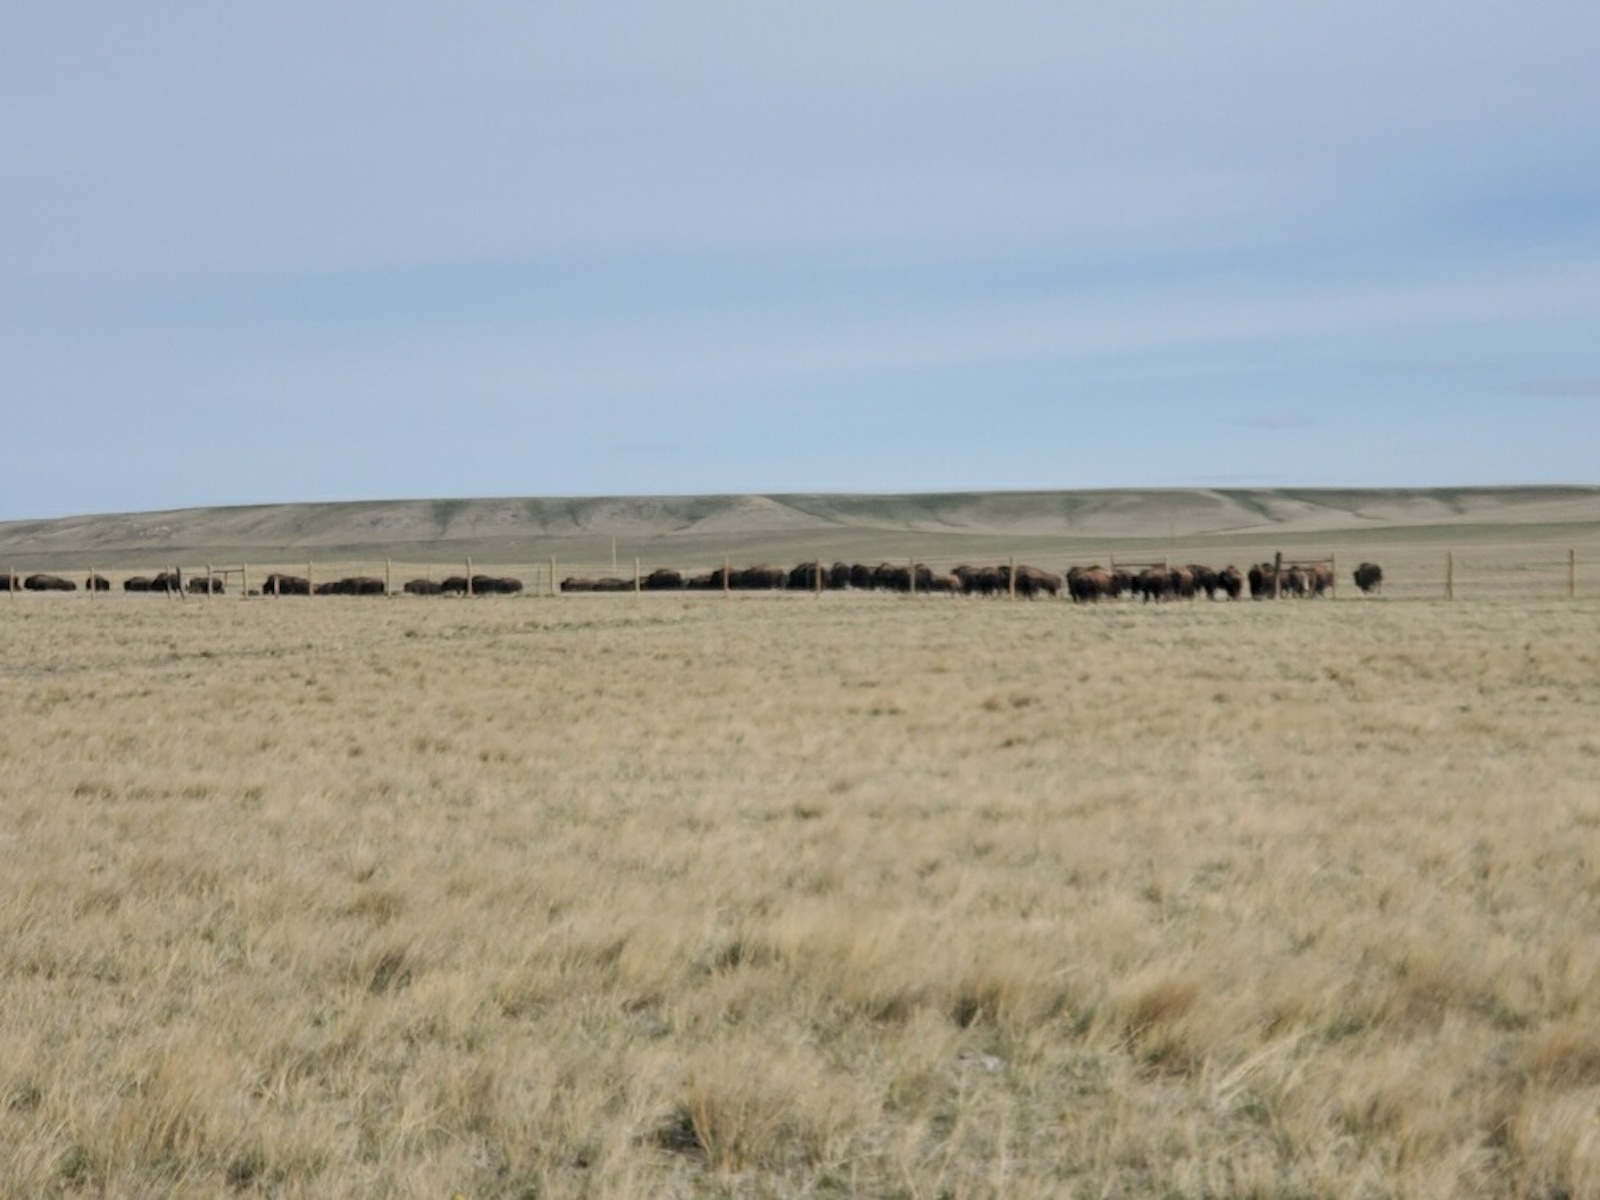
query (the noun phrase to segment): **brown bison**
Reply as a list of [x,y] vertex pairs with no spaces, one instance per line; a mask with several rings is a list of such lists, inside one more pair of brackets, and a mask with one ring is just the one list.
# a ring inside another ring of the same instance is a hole
[[654,570],[641,581],[641,589],[649,591],[658,591],[681,590],[685,587],[685,579],[680,572],[666,568],[659,568]]
[[963,564],[953,569],[952,573],[961,583],[963,592],[970,595],[993,596],[1006,587],[1000,570],[993,567],[979,567]]
[[1251,566],[1248,573],[1248,585],[1253,599],[1273,598],[1277,591],[1277,570],[1273,563],[1258,563]]
[[1113,596],[1113,577],[1111,572],[1095,564],[1089,567],[1073,566],[1066,573],[1066,585],[1069,597],[1076,603],[1094,603]]
[[502,577],[483,574],[474,574],[471,579],[473,595],[507,595],[520,593],[524,586],[522,580],[514,577]]
[[187,591],[192,594],[223,594],[225,590],[223,579],[214,577],[194,576],[187,581]]
[[404,584],[402,590],[407,594],[425,596],[439,595],[443,589],[437,581],[421,578],[417,578],[408,581]]
[[387,589],[384,580],[373,577],[358,576],[325,582],[316,586],[315,591],[316,595],[351,595],[358,596],[387,595]]
[[264,579],[260,592],[264,596],[308,596],[312,594],[311,582],[304,577],[278,573],[271,573]]
[[75,591],[79,589],[75,582],[55,575],[40,573],[36,573],[26,577],[23,582],[23,586],[26,590],[35,591]]
[[1236,566],[1230,564],[1217,573],[1217,585],[1231,600],[1237,600],[1241,597],[1245,584],[1244,576]]
[[720,588],[725,585],[731,590],[775,590],[783,588],[789,575],[780,567],[763,564],[755,566],[726,570],[720,567],[712,572],[713,588]]
[[[1032,600],[1042,595],[1059,596],[1064,583],[1060,575],[1042,569],[1025,564],[1015,567],[1015,594]],[[1011,574],[1010,566],[1001,568],[1002,579],[1008,578]]]
[[1371,594],[1380,591],[1383,580],[1383,572],[1380,565],[1369,562],[1363,562],[1356,569],[1353,576],[1356,586],[1365,594]]
[[1169,570],[1159,567],[1150,567],[1142,570],[1134,580],[1134,591],[1147,603],[1153,600],[1163,601],[1173,594],[1173,583],[1172,574]]
[[786,589],[793,591],[810,591],[826,585],[828,575],[827,568],[819,561],[800,563],[787,574]]
[[90,591],[97,592],[108,592],[111,586],[109,581],[95,572],[86,577],[85,588]]
[[570,592],[600,592],[611,593],[630,592],[634,590],[634,581],[615,577],[568,577],[561,582],[560,589],[563,593]]

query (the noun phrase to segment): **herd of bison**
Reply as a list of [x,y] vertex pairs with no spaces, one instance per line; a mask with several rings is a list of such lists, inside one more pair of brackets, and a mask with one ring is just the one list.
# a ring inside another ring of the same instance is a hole
[[[944,573],[923,565],[878,565],[808,562],[787,570],[772,566],[725,568],[690,576],[665,568],[635,579],[567,577],[559,584],[562,592],[608,592],[702,590],[873,590],[912,593],[989,596],[1012,595],[1027,598],[1066,595],[1080,604],[1123,598],[1159,601],[1197,597],[1240,599],[1247,589],[1252,598],[1317,597],[1333,590],[1334,570],[1326,563],[1280,565],[1261,562],[1242,572],[1233,564],[1217,570],[1202,565],[1150,566],[1137,570],[1074,566],[1061,575],[1031,566],[958,566]],[[271,596],[314,595],[387,595],[389,588],[384,579],[358,575],[314,584],[306,577],[274,573],[250,593]],[[402,590],[411,595],[496,595],[522,592],[522,581],[513,577],[474,575],[407,581]],[[224,590],[221,578],[168,571],[152,576],[130,576],[122,585],[126,592],[217,594]],[[34,574],[22,579],[8,573],[0,576],[0,590],[76,591],[78,583],[52,574]],[[1353,581],[1364,594],[1378,591],[1384,577],[1380,566],[1364,561],[1353,573]],[[110,591],[106,578],[92,573],[83,586],[94,592]]]

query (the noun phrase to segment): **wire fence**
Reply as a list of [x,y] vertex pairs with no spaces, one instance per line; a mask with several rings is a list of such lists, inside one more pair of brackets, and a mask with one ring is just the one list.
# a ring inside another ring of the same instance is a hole
[[[917,595],[967,595],[977,590],[967,569],[999,571],[1003,583],[982,594],[1035,598],[1067,595],[1065,580],[1071,568],[1096,566],[1134,578],[1144,573],[1233,566],[1244,576],[1254,567],[1278,572],[1324,565],[1332,572],[1332,585],[1315,593],[1324,599],[1479,600],[1600,596],[1600,548],[1518,544],[1484,544],[1458,549],[1436,545],[1356,549],[1236,548],[1225,552],[1137,549],[1095,556],[1040,553],[888,556],[867,561],[815,557],[802,564],[740,555],[716,559],[576,558],[572,560],[423,562],[364,558],[168,563],[141,570],[91,570],[54,574],[8,570],[0,574],[0,589],[16,599],[28,594],[75,593],[88,600],[157,595],[182,599],[325,597],[544,597],[672,591],[715,593],[881,591]],[[1381,569],[1381,583],[1364,590],[1356,585],[1357,570],[1374,563]],[[1056,584],[1036,587],[1022,581],[1042,576]],[[1124,591],[1121,600],[1140,599],[1139,591]]]

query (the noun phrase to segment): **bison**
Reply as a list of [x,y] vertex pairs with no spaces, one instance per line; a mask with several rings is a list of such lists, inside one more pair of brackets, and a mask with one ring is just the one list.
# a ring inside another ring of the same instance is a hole
[[1245,584],[1244,576],[1236,566],[1230,564],[1217,573],[1217,586],[1226,593],[1229,599],[1237,600],[1241,597]]
[[474,595],[504,595],[520,593],[523,589],[523,583],[519,578],[493,576],[482,574],[476,574],[471,577],[472,591]]
[[224,581],[220,578],[213,577],[195,576],[187,581],[187,592],[194,594],[223,594],[225,590]]
[[1334,572],[1329,564],[1318,563],[1309,565],[1303,568],[1307,596],[1319,597],[1330,591],[1334,585]]
[[[1041,595],[1058,596],[1063,586],[1062,578],[1054,573],[1025,564],[1016,567],[1014,574],[1015,594],[1026,598],[1033,599]],[[1013,574],[1008,566],[1000,569],[1003,579],[1009,579]]]
[[641,589],[651,591],[659,591],[682,590],[685,586],[685,580],[682,574],[678,571],[666,568],[659,568],[654,570],[641,581]]
[[828,576],[827,569],[818,561],[800,563],[788,573],[786,584],[787,590],[798,591],[807,591],[817,589],[825,584]]
[[110,590],[110,581],[94,572],[87,576],[84,586],[87,590],[95,592],[106,592]]
[[1147,603],[1153,600],[1164,601],[1173,591],[1172,572],[1160,567],[1151,567],[1143,569],[1134,580],[1134,591]]
[[1363,562],[1356,569],[1353,576],[1356,586],[1365,594],[1371,594],[1380,591],[1383,580],[1383,572],[1380,565],[1369,562]]
[[560,589],[563,593],[572,592],[603,592],[614,593],[634,590],[633,581],[615,577],[568,577],[561,582]]
[[1277,591],[1277,568],[1271,563],[1257,563],[1250,567],[1248,573],[1248,585],[1253,599],[1273,598]]
[[424,596],[440,595],[442,589],[439,583],[430,579],[417,578],[408,581],[404,584],[402,589],[406,594]]
[[789,575],[780,567],[763,564],[737,569],[719,568],[712,572],[713,587],[725,586],[731,590],[775,590],[783,588]]
[[319,595],[353,595],[358,596],[387,595],[387,587],[384,580],[373,577],[355,576],[327,582],[317,585],[314,592]]
[[264,579],[260,593],[265,596],[308,596],[312,594],[311,584],[308,578],[279,573],[271,573]]
[[1113,578],[1111,572],[1097,565],[1086,567],[1076,566],[1069,568],[1066,577],[1066,585],[1069,597],[1076,603],[1093,603],[1112,596]]
[[991,596],[1004,589],[1005,585],[1001,571],[994,567],[977,567],[964,564],[953,569],[952,574],[962,583],[962,589],[965,593],[983,596]]
[[26,577],[22,584],[24,588],[31,591],[78,591],[77,583],[58,576],[41,573],[36,573]]

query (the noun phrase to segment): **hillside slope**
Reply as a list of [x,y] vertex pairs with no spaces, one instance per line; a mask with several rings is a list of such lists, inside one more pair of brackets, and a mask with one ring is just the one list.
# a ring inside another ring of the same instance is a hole
[[823,494],[406,500],[203,508],[0,523],[0,555],[29,563],[90,557],[105,563],[209,550],[237,553],[367,551],[422,556],[460,552],[538,554],[578,541],[621,538],[634,547],[691,543],[698,547],[763,538],[782,544],[870,540],[876,534],[939,538],[1172,539],[1317,536],[1347,531],[1355,538],[1407,529],[1574,527],[1574,531],[1600,526],[1600,486],[1435,489],[1190,489],[934,493],[901,495]]

